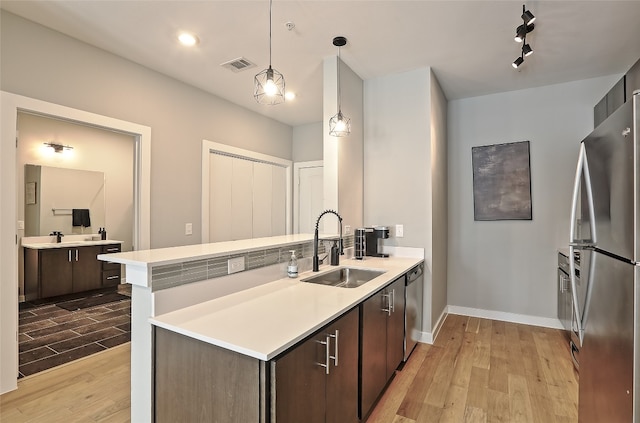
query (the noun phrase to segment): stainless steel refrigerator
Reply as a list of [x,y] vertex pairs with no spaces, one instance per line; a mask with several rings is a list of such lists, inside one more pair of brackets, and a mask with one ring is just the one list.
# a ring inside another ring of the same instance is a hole
[[639,380],[640,364],[640,348],[638,344],[638,305],[640,274],[640,89],[633,96],[605,120],[581,143],[580,154],[576,175],[571,218],[570,258],[576,250],[580,252],[580,285],[576,284],[575,263],[571,263],[572,290],[575,318],[581,342],[579,357],[579,423],[624,422],[640,422]]

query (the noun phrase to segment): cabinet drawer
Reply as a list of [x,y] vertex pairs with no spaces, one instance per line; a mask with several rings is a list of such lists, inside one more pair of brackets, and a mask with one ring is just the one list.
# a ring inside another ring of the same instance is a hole
[[[120,283],[121,281],[121,273],[119,267],[117,270],[113,270],[105,271],[102,272],[102,285],[103,287],[116,285]],[[120,266],[118,263],[118,267]]]
[[[109,244],[111,245],[106,245],[102,247],[101,253],[104,254],[116,253],[121,252],[121,244]],[[103,261],[102,264],[102,271],[113,270],[120,270],[122,266],[118,263]]]
[[106,262],[102,262],[102,269],[103,271],[116,270],[120,271],[121,267],[121,263],[109,262],[104,261]]
[[107,245],[104,245],[102,248],[102,254],[116,253],[121,252],[121,245],[119,244],[111,244]]

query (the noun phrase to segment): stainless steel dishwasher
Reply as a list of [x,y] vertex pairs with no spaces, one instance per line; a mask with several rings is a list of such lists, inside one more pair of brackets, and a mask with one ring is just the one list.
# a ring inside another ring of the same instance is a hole
[[405,302],[406,306],[405,315],[404,359],[406,361],[420,338],[422,327],[423,301],[423,282],[424,262],[409,271],[406,276],[405,282],[406,286],[405,293]]

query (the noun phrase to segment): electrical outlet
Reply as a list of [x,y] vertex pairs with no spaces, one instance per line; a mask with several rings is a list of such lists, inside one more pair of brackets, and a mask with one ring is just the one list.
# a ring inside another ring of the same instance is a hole
[[351,226],[349,225],[345,225],[345,231],[344,235],[351,235]]
[[192,223],[186,223],[185,226],[185,235],[192,235],[193,231],[193,227]]
[[23,220],[18,220],[17,223],[17,229],[20,230],[24,230],[25,226],[24,226],[25,224]]
[[395,233],[396,238],[401,238],[404,236],[403,231],[403,225],[401,224],[396,224],[396,228]]
[[228,260],[228,274],[231,274],[243,271],[245,270],[245,260],[244,256],[239,257],[233,258]]

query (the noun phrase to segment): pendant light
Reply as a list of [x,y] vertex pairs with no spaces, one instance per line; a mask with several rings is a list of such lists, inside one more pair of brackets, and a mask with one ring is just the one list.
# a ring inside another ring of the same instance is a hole
[[341,35],[333,39],[333,45],[338,47],[337,68],[337,99],[338,113],[330,119],[329,124],[330,129],[329,134],[336,137],[342,137],[350,135],[350,123],[351,119],[343,115],[341,110],[340,67],[340,47],[346,45],[347,39]]
[[254,78],[254,97],[258,103],[262,104],[273,105],[279,104],[285,102],[285,81],[283,75],[271,67],[272,49],[272,0],[269,0],[269,67],[256,75]]

